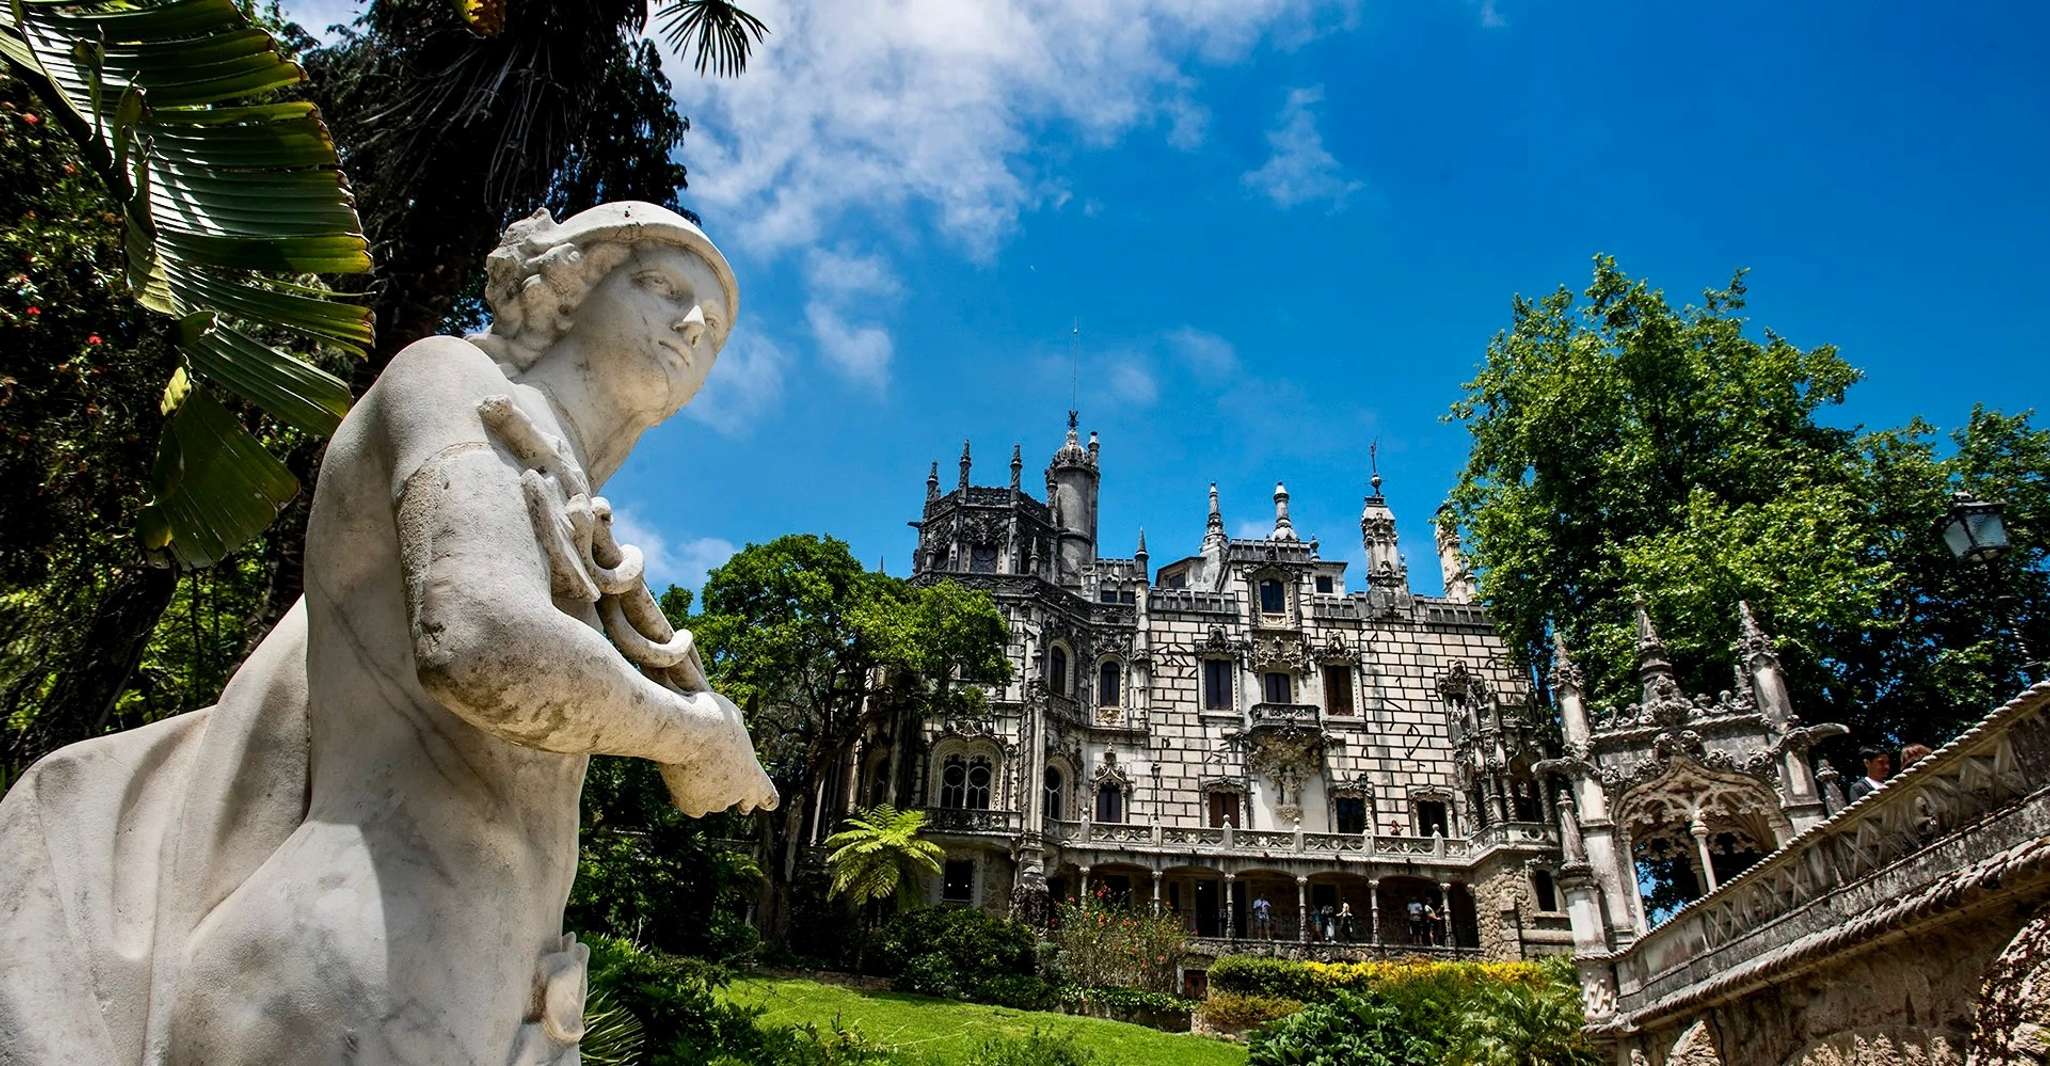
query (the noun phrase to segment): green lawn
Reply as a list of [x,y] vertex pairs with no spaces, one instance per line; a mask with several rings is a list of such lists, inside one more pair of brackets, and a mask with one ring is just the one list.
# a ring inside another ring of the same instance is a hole
[[890,992],[871,992],[799,978],[750,977],[734,981],[725,993],[734,1002],[764,1008],[764,1023],[791,1025],[809,1023],[829,1033],[837,1016],[842,1026],[854,1029],[871,1041],[911,1052],[936,1063],[968,1062],[969,1050],[993,1034],[1024,1036],[1034,1031],[1073,1031],[1079,1044],[1093,1050],[1101,1066],[1243,1066],[1247,1054],[1241,1046],[1197,1036],[1164,1033],[1141,1026],[1060,1014],[1024,1011]]

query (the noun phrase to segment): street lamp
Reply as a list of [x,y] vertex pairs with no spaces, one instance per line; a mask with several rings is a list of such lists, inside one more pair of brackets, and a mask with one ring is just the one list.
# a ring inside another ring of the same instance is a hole
[[1976,563],[1990,563],[2005,555],[2011,545],[2004,524],[2002,503],[1976,500],[1969,492],[1959,491],[1953,494],[1950,507],[1940,527],[1941,534],[1948,548],[1960,560]]
[[[1964,490],[1953,493],[1949,509],[1939,528],[1944,542],[1956,558],[1970,563],[1991,564],[2005,555],[2011,547],[2003,516],[2003,504],[1996,501],[1980,501]],[[2019,670],[2025,683],[2040,675],[2043,665],[2034,661],[2022,632],[2011,615],[2017,598],[2011,594],[1996,594],[1995,602],[2020,654]]]

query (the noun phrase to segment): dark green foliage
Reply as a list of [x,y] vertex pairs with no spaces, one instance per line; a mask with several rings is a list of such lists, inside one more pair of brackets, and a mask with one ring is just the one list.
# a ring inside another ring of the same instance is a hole
[[720,967],[703,961],[652,951],[616,936],[598,936],[588,941],[591,952],[589,967],[590,988],[604,991],[612,1003],[634,1016],[642,1026],[648,1066],[697,1066],[718,1053],[741,1053],[747,1062],[765,1062],[753,1057],[762,1041],[751,1012],[723,1001],[716,993],[730,976]]
[[591,762],[584,789],[579,873],[565,915],[566,928],[621,935],[663,951],[740,963],[751,956],[760,941],[757,931],[744,920],[747,904],[760,888],[760,872],[745,843],[724,838],[749,831],[747,821],[729,813],[691,820],[674,809],[656,767],[640,760],[596,756]]
[[1031,927],[972,908],[920,908],[898,914],[884,927],[873,951],[877,973],[892,977],[899,991],[1028,1009],[1046,1009],[1052,1001],[1051,987],[1038,975],[1039,939]]
[[1234,1032],[1242,1032],[1294,1014],[1304,1007],[1299,1000],[1255,993],[1220,992],[1211,994],[1201,1005],[1205,1023],[1214,1028]]
[[1583,1022],[1578,989],[1570,965],[1559,959],[1543,966],[1543,980],[1494,980],[1480,967],[1414,967],[1408,975],[1330,991],[1324,999],[1255,1031],[1250,1040],[1249,1066],[1593,1066],[1598,1061],[1581,1032]]
[[[1777,643],[1798,713],[1808,721],[1843,721],[1865,742],[1942,742],[2022,686],[2019,633],[2040,650],[2050,641],[2050,435],[2021,417],[1976,410],[1944,458],[1925,423],[1869,434],[1825,422],[1860,376],[1829,344],[1802,349],[1770,331],[1747,337],[1742,275],[1683,309],[1599,256],[1583,303],[1564,288],[1540,300],[1516,299],[1511,326],[1490,341],[1486,363],[1451,412],[1473,435],[1469,461],[1452,495],[1493,619],[1523,664],[1542,676],[1550,669],[1550,634],[1561,631],[1587,676],[1593,706],[1636,699],[1630,600],[1642,593],[1689,691],[1730,689],[1736,601],[1747,599]],[[1957,487],[2007,503],[2016,551],[1992,569],[1952,560],[1935,533],[1950,492]]]
[[1213,963],[1207,974],[1209,988],[1214,992],[1264,996],[1300,1001],[1319,999],[1324,985],[1303,963],[1283,959],[1257,956],[1226,956]]

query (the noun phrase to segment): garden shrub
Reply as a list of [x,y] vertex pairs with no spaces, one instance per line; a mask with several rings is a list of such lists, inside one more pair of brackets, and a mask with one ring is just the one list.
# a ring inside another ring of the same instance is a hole
[[1029,1036],[1022,1038],[993,1037],[979,1044],[968,1061],[980,1066],[1089,1066],[1096,1061],[1093,1052],[1078,1045],[1072,1032],[1055,1035],[1045,1034],[1035,1029]]
[[1322,999],[1253,1032],[1248,1066],[1528,1066],[1592,1066],[1597,1061],[1584,1035],[1579,989],[1569,962],[1554,959],[1543,963],[1434,964],[1402,963],[1339,964],[1313,976],[1327,981]]
[[1213,1028],[1231,1032],[1244,1032],[1303,1010],[1303,1003],[1295,999],[1256,993],[1240,993],[1226,992],[1212,995],[1200,1005],[1205,1022]]
[[648,1066],[694,1066],[722,1053],[733,1053],[750,1062],[759,1061],[760,1034],[755,1026],[755,1013],[722,1000],[716,992],[729,978],[719,966],[699,960],[653,951],[618,937],[601,936],[590,939],[589,985],[640,1022]]
[[1433,987],[1465,994],[1480,988],[1507,985],[1541,986],[1552,980],[1545,964],[1534,962],[1445,962],[1419,958],[1354,962],[1302,962],[1258,956],[1227,956],[1216,961],[1208,972],[1210,987],[1216,991],[1274,996],[1312,1002],[1330,998],[1337,991],[1417,985]]
[[1063,982],[1094,989],[1118,987],[1143,989],[1163,993],[1174,992],[1188,934],[1180,917],[1172,914],[1153,915],[1149,910],[1115,905],[1096,899],[1059,905],[1051,935],[1056,947],[1056,969]]
[[1039,939],[1030,927],[971,908],[923,908],[898,914],[884,928],[871,955],[878,973],[890,977],[899,991],[1033,1009],[1046,1005],[1052,992],[1038,973]]

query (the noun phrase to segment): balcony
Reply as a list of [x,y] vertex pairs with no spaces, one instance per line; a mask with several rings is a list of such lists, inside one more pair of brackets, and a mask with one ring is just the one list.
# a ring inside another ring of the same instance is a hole
[[1470,838],[1477,850],[1495,846],[1536,845],[1553,846],[1558,842],[1554,828],[1547,823],[1514,821],[1492,823],[1475,831]]
[[1064,847],[1157,854],[1201,854],[1243,858],[1300,858],[1319,861],[1424,863],[1442,861],[1461,863],[1478,849],[1465,838],[1387,834],[1322,833],[1293,830],[1252,830],[1233,827],[1156,826],[1143,824],[1060,821],[1049,824],[1048,838]]
[[927,830],[937,833],[1017,835],[1022,829],[1022,818],[1017,812],[1000,810],[927,807],[925,811]]
[[1262,702],[1253,704],[1248,713],[1248,724],[1252,730],[1297,728],[1315,730],[1319,724],[1319,708],[1312,705],[1285,703]]

